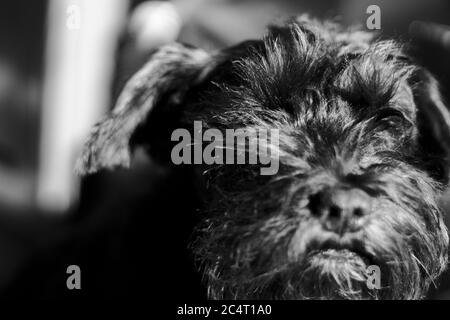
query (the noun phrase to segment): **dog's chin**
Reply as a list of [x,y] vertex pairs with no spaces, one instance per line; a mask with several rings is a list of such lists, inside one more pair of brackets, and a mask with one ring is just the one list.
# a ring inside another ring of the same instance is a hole
[[[432,248],[429,241],[409,243],[407,238],[382,224],[370,227],[359,233],[337,235],[312,228],[306,228],[310,232],[302,232],[300,236],[284,237],[282,242],[279,238],[262,245],[260,239],[268,239],[257,232],[253,236],[238,242],[231,242],[228,238],[236,239],[238,233],[224,233],[222,229],[210,229],[207,237],[196,243],[195,251],[203,263],[203,271],[207,282],[209,299],[287,299],[291,300],[316,299],[417,299],[423,296],[428,286],[422,272],[429,272],[430,268],[422,271],[421,267],[434,257],[423,253]],[[426,234],[418,231],[417,235]],[[236,244],[231,249],[229,244]],[[375,275],[374,270],[379,270]]]
[[[290,266],[272,278],[266,278],[265,286],[257,282],[248,283],[242,282],[236,285],[238,286],[230,291],[238,294],[230,296],[222,296],[222,298],[253,299],[284,299],[288,300],[307,299],[321,300],[338,299],[371,299],[376,298],[377,293],[368,289],[366,282],[366,270],[370,262],[364,255],[346,248],[344,249],[328,248],[309,252],[304,258],[290,264]],[[223,287],[216,291],[222,291]]]
[[[371,263],[366,257],[348,249],[326,249],[310,252],[306,257],[301,268],[302,276],[299,282],[298,289],[302,292],[299,292],[303,299],[359,299],[370,298],[370,294],[367,290],[365,273],[367,268]],[[294,298],[297,293],[291,292]]]

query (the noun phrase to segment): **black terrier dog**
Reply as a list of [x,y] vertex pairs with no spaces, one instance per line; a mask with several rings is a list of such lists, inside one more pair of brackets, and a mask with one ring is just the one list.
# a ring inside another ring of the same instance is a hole
[[[137,146],[145,146],[152,157],[170,165],[171,134],[177,127],[193,131],[193,121],[201,121],[206,128],[225,129],[277,129],[280,141],[275,147],[280,160],[277,175],[260,175],[258,165],[190,165],[197,177],[195,185],[203,204],[199,211],[201,222],[194,234],[191,246],[211,299],[416,299],[424,297],[429,287],[445,269],[447,264],[448,236],[438,204],[440,195],[447,183],[450,146],[450,115],[441,100],[436,82],[426,71],[415,65],[400,46],[392,41],[376,41],[369,32],[345,29],[331,22],[322,23],[305,17],[299,17],[282,26],[272,26],[263,40],[248,41],[214,54],[180,44],[162,47],[128,83],[111,115],[95,127],[78,164],[78,170],[84,174],[130,164],[131,150]],[[380,267],[381,287],[373,289],[367,285],[367,268],[373,265]]]

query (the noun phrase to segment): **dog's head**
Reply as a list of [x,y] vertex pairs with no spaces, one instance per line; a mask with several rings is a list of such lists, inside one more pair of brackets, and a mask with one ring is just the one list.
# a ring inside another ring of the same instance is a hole
[[[111,115],[95,127],[78,165],[79,172],[90,173],[105,168],[130,165],[130,153],[135,146],[146,146],[151,156],[170,164],[171,134],[177,127],[193,132],[194,121],[202,121],[203,126],[224,132],[228,129],[240,129],[244,132],[261,129],[277,130],[278,139],[276,145],[259,137],[258,142],[269,146],[279,159],[279,171],[273,175],[261,175],[258,164],[205,164],[193,166],[201,178],[201,194],[205,203],[196,239],[192,246],[204,274],[210,298],[421,298],[447,264],[448,236],[437,201],[448,180],[448,158],[450,150],[450,116],[440,98],[436,82],[426,71],[416,66],[396,43],[389,41],[375,41],[369,33],[345,30],[332,23],[324,24],[301,17],[283,26],[271,27],[265,39],[246,42],[214,54],[177,44],[161,48],[128,83]],[[367,268],[372,265],[380,267],[381,289],[367,287]]]

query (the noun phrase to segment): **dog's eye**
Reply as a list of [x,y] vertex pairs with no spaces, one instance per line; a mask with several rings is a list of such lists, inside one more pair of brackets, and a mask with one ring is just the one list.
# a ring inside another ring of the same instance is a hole
[[393,118],[391,117],[398,118],[396,117],[402,118],[404,117],[402,113],[398,110],[391,108],[383,108],[376,111],[376,120],[380,121],[385,119],[388,118]]
[[369,116],[373,128],[377,128],[377,131],[388,131],[392,134],[396,136],[398,135],[402,136],[411,133],[411,129],[413,126],[413,122],[405,116],[405,114],[399,110],[389,107],[377,110],[373,115]]
[[374,120],[379,123],[380,122],[394,124],[405,124],[410,123],[410,119],[409,121],[402,112],[396,109],[392,108],[385,108],[378,110],[374,116]]

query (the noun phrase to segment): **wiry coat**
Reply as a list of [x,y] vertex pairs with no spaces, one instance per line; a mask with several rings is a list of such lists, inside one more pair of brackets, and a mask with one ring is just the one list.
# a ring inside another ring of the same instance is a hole
[[[429,286],[445,268],[447,263],[448,237],[437,201],[448,179],[447,173],[450,137],[450,117],[439,97],[436,83],[425,71],[415,65],[394,41],[375,41],[371,34],[354,30],[346,30],[332,23],[322,23],[301,17],[282,26],[271,27],[265,39],[249,41],[212,55],[197,49],[176,45],[163,49],[130,81],[112,115],[95,128],[78,166],[80,172],[93,172],[102,168],[128,164],[130,148],[138,144],[146,144],[153,157],[169,162],[171,130],[180,127],[192,130],[193,121],[202,120],[206,128],[229,129],[279,129],[279,144],[270,146],[279,155],[280,169],[275,176],[260,176],[257,165],[212,165],[193,166],[199,177],[197,186],[204,204],[200,212],[201,222],[191,245],[211,298],[264,298],[269,299],[350,298],[415,299],[423,297]],[[340,234],[323,229],[314,209],[314,194],[338,185],[361,190],[370,197],[371,211],[360,219],[361,227],[358,231]],[[378,265],[381,269],[382,289],[373,291],[366,286],[366,270],[369,265]],[[259,141],[270,145],[271,141]]]

